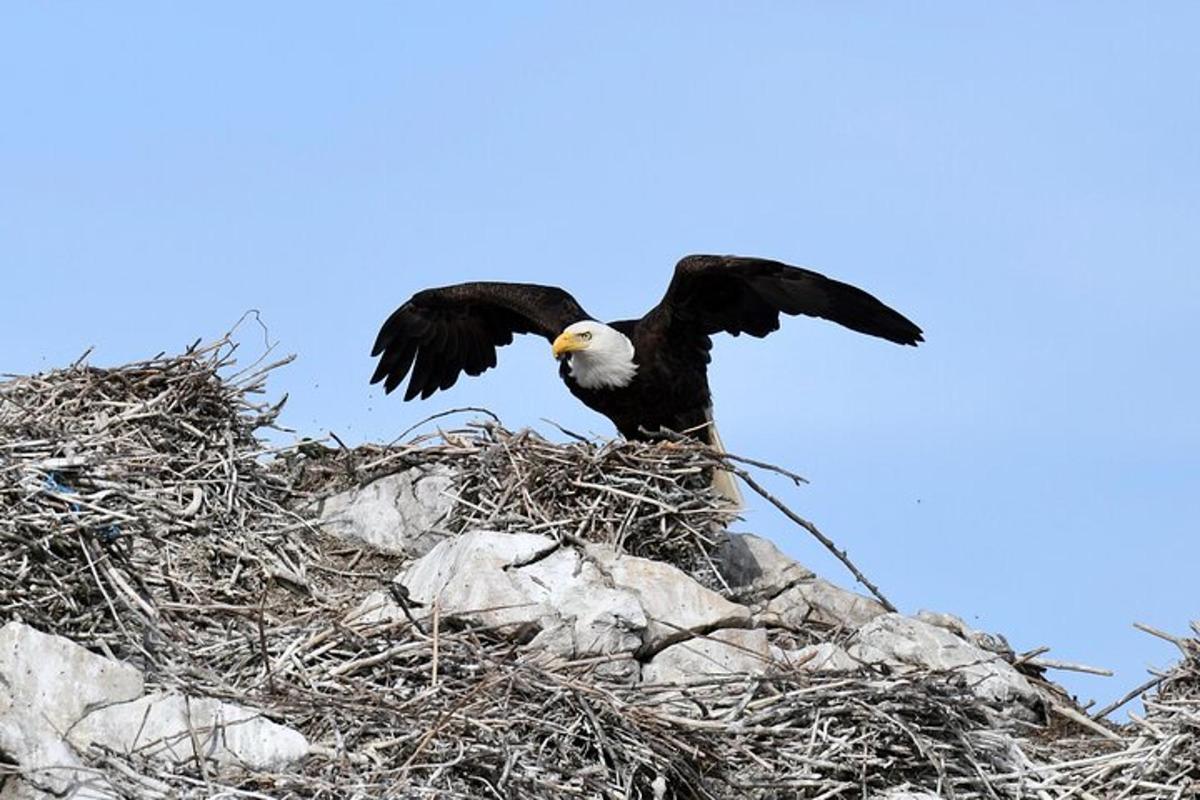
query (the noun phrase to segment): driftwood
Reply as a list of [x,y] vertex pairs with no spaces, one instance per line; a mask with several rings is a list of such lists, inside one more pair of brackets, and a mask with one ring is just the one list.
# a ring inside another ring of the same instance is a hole
[[314,748],[295,771],[284,774],[219,772],[201,763],[170,766],[94,744],[86,761],[129,797],[188,797],[857,798],[900,787],[960,798],[1154,798],[1200,796],[1200,645],[1195,638],[1173,637],[1182,657],[1145,698],[1146,715],[1096,731],[1061,719],[1046,728],[1004,720],[952,675],[810,674],[788,670],[674,686],[628,686],[608,682],[595,670],[601,659],[557,662],[496,632],[409,603],[404,620],[365,625],[351,613],[371,590],[390,585],[400,560],[350,546],[315,529],[308,507],[321,496],[406,467],[450,464],[458,471],[458,506],[450,528],[537,530],[566,539],[610,542],[637,554],[671,561],[718,590],[723,586],[710,558],[730,513],[709,490],[708,470],[738,466],[696,443],[555,443],[488,423],[388,446],[334,447],[311,441],[272,447],[258,436],[277,416],[280,406],[254,401],[274,364],[235,373],[232,344],[226,341],[108,370],[82,364],[0,383],[0,622],[19,620],[141,667],[149,683],[251,705],[304,733]]

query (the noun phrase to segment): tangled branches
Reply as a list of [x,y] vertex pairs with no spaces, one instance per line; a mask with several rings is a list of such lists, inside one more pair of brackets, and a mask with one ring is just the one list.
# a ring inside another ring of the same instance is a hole
[[412,605],[404,618],[380,620],[363,614],[363,599],[402,569],[402,560],[349,545],[315,528],[309,510],[313,498],[409,467],[449,466],[454,470],[456,507],[445,534],[476,528],[550,532],[564,541],[603,542],[681,566],[713,588],[723,588],[710,558],[732,511],[710,492],[709,471],[720,466],[709,449],[685,443],[557,443],[490,423],[387,447],[331,448],[315,441],[271,449],[255,433],[273,421],[280,407],[251,401],[277,363],[234,373],[232,344],[222,342],[109,370],[83,365],[0,383],[0,623],[18,619],[144,669],[148,683],[250,705],[304,733],[312,746],[309,756],[289,773],[212,772],[195,763],[168,765],[94,744],[86,761],[122,792],[137,797],[351,797],[853,798],[903,787],[949,797],[1195,797],[1200,774],[1200,644],[1174,638],[1184,657],[1146,700],[1147,715],[1108,739],[1077,732],[1068,741],[998,717],[953,674],[807,673],[781,666],[762,675],[707,678],[682,686],[610,684],[596,668],[604,656],[563,663],[500,634]]

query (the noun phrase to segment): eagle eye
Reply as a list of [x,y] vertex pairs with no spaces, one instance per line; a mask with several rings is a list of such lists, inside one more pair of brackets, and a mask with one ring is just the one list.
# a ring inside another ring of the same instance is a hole
[[592,338],[592,333],[590,332],[586,332],[586,331],[581,334],[581,338],[585,340],[585,341],[593,339]]

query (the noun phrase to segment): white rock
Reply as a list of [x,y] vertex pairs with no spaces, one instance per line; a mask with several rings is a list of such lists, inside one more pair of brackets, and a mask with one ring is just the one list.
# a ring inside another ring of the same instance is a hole
[[543,619],[545,629],[531,645],[545,647],[558,654],[573,657],[633,651],[641,646],[648,621],[638,597],[629,590],[608,585],[605,577],[593,563],[582,558],[577,550],[563,547],[546,558],[510,572],[527,597],[542,604],[554,619]]
[[915,615],[917,619],[947,630],[958,635],[978,647],[991,652],[1009,656],[1013,655],[1013,651],[1004,637],[999,635],[979,631],[970,627],[961,618],[947,613],[922,610]]
[[1038,704],[1038,695],[1029,682],[1008,663],[995,654],[979,648],[944,628],[898,614],[885,614],[871,621],[858,630],[854,643],[847,649],[851,656],[868,663],[883,663],[896,667],[921,667],[944,672],[954,671],[964,676],[973,693],[983,699],[1004,704],[1018,703],[1031,708]]
[[759,618],[759,622],[798,630],[811,623],[855,629],[885,613],[886,609],[875,600],[841,588],[821,578],[812,578],[795,584],[766,602]]
[[660,684],[686,683],[691,680],[730,674],[761,674],[772,665],[766,631],[759,629],[742,629],[730,628],[715,631],[707,636],[697,637],[666,647],[641,669],[643,683]]
[[843,648],[831,642],[824,642],[797,649],[784,650],[777,648],[772,649],[773,658],[783,667],[811,673],[828,672],[852,672],[858,670],[862,665],[857,661]]
[[[536,625],[542,629],[532,644],[565,657],[632,651],[642,646],[647,619],[636,593],[610,584],[604,574],[572,547],[559,548],[552,538],[533,534],[472,531],[440,544],[397,577],[413,600],[428,606],[436,599],[442,613],[459,616],[480,624],[513,627]],[[401,611],[388,599],[373,595],[360,608],[362,620],[392,617]]]
[[697,632],[704,632],[724,627],[745,627],[751,615],[746,607],[731,602],[703,586],[676,567],[657,561],[616,553],[611,548],[593,546],[588,548],[588,554],[610,578],[614,587],[628,590],[637,597],[647,618],[644,646],[654,649]]
[[804,566],[782,553],[773,542],[755,535],[734,533],[729,535],[714,555],[717,567],[730,587],[740,594],[752,593],[769,596],[777,594],[797,581],[814,578],[814,574]]
[[59,732],[63,732],[83,716],[88,709],[108,703],[123,702],[139,697],[144,691],[143,674],[135,667],[100,656],[65,638],[46,634],[21,623],[9,622],[0,629],[0,686],[11,698],[15,708],[37,709],[38,716]]
[[308,741],[298,731],[265,719],[258,711],[208,698],[189,698],[179,692],[150,694],[134,701],[106,707],[88,715],[69,732],[68,740],[81,750],[95,741],[120,752],[139,754],[179,763],[196,758],[193,737],[198,744],[200,755],[221,765],[242,766],[257,770],[278,770],[303,758],[308,752]]
[[[632,556],[620,556],[609,547],[589,546],[586,555],[542,535],[472,531],[441,543],[397,577],[414,601],[429,607],[436,599],[441,611],[482,624],[513,628],[534,625],[541,629],[534,643],[559,655],[571,657],[630,651],[644,647],[658,649],[677,639],[721,627],[746,625],[750,611],[721,597],[673,566]],[[384,615],[395,613],[378,597],[370,600]]]
[[9,622],[0,629],[0,751],[21,765],[21,778],[13,777],[4,782],[0,800],[54,796],[78,799],[113,798],[118,796],[105,779],[85,768],[61,736],[91,708],[138,697],[143,691],[142,673],[133,667],[94,654],[67,639],[49,635],[17,622]]
[[343,623],[363,626],[372,625],[394,621],[406,618],[400,606],[392,597],[390,593],[383,590],[376,590],[369,593],[356,608],[347,613],[343,619]]
[[428,469],[415,468],[383,477],[363,487],[347,491],[325,499],[321,504],[319,522],[325,530],[340,537],[360,541],[384,552],[416,557],[426,554],[448,535],[440,528],[454,507],[454,501],[448,494],[454,483],[454,472],[447,467],[439,465]]
[[441,613],[458,615],[481,624],[511,627],[541,623],[542,618],[554,615],[538,598],[531,597],[525,586],[508,568],[532,560],[539,554],[557,547],[554,540],[537,534],[470,531],[457,537],[443,541],[405,570],[397,579],[408,591],[413,600],[430,607],[437,600]]
[[27,800],[47,798],[69,797],[73,800],[111,800],[119,796],[106,780],[93,770],[85,768],[75,753],[50,724],[36,717],[36,707],[14,707],[11,698],[0,689],[0,751],[18,763],[21,770],[20,777],[11,776],[4,780],[0,793],[0,800]]

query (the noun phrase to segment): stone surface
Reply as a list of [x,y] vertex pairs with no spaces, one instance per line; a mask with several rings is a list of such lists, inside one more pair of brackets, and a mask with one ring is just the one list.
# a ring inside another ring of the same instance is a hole
[[648,620],[637,595],[627,589],[608,585],[605,575],[575,549],[563,548],[544,559],[513,571],[513,576],[527,596],[540,602],[552,618],[543,620],[545,628],[534,643],[560,655],[580,657],[596,654],[631,652],[641,647]]
[[873,599],[841,588],[821,578],[811,578],[794,584],[765,603],[759,616],[759,622],[798,630],[811,623],[851,629],[856,629],[886,612],[883,606]]
[[94,654],[67,639],[50,635],[18,622],[9,622],[0,629],[0,751],[20,765],[23,775],[5,780],[0,800],[53,796],[79,799],[116,797],[108,783],[84,766],[63,739],[63,734],[91,709],[137,697],[143,692],[143,676],[136,668]]
[[953,671],[963,676],[976,696],[994,702],[1034,708],[1039,704],[1037,693],[1024,677],[996,654],[982,649],[946,629],[915,618],[896,614],[884,614],[859,629],[848,651],[851,656],[868,663],[885,663],[896,667],[913,666],[948,672]]
[[135,667],[99,656],[67,639],[47,634],[19,622],[9,622],[0,629],[0,688],[11,698],[14,708],[26,707],[37,710],[39,717],[57,731],[63,732],[95,706],[134,699],[143,693],[143,674]]
[[21,777],[8,779],[0,790],[0,800],[37,797],[114,798],[119,795],[92,770],[85,769],[78,756],[94,741],[111,748],[133,750],[136,742],[147,745],[141,751],[153,755],[171,755],[179,759],[192,758],[192,734],[200,739],[202,752],[220,762],[270,770],[288,765],[307,753],[307,743],[300,733],[262,718],[257,712],[208,698],[189,700],[177,694],[143,696],[144,684],[140,670],[94,654],[65,638],[49,635],[14,621],[0,629],[0,751],[20,765]]
[[643,645],[652,651],[697,632],[705,632],[725,627],[748,627],[750,619],[749,608],[729,601],[703,586],[674,566],[656,561],[617,553],[609,548],[593,546],[588,548],[588,555],[610,579],[614,587],[626,589],[636,595],[648,620]]
[[371,625],[394,621],[405,618],[403,611],[399,605],[392,597],[390,593],[383,590],[376,590],[369,593],[356,608],[351,611],[344,617],[343,622],[347,624],[364,625]]
[[457,537],[441,542],[402,573],[396,580],[405,586],[414,601],[429,606],[436,600],[442,613],[458,615],[481,624],[512,628],[532,624],[541,624],[542,619],[553,613],[536,598],[531,596],[508,567],[530,562],[543,552],[554,550],[557,545],[552,538],[535,534],[488,531],[469,531]]
[[741,674],[756,675],[764,672],[772,665],[766,631],[759,629],[721,629],[703,637],[692,638],[667,647],[657,654],[642,670],[643,683],[662,684],[685,683],[690,680],[707,678],[716,675]]
[[843,648],[831,642],[824,642],[797,649],[785,650],[773,647],[772,656],[781,666],[806,672],[854,672],[863,666],[857,661]]
[[[505,627],[538,626],[537,645],[565,657],[648,649],[657,650],[675,640],[722,627],[747,626],[749,609],[724,599],[672,565],[620,554],[605,546],[590,546],[584,554],[572,547],[560,547],[549,537],[533,534],[472,531],[441,543],[397,577],[413,600],[428,607],[436,599],[443,614],[453,614],[481,624]],[[366,613],[387,615],[395,613],[382,598],[372,597],[375,610],[361,609]]]
[[945,629],[963,638],[969,642],[982,649],[1005,656],[1013,656],[1014,652],[1004,637],[999,635],[979,631],[970,627],[960,618],[952,614],[922,610],[917,613],[916,618],[922,621]]
[[303,758],[308,752],[308,741],[298,731],[270,721],[254,710],[209,698],[191,698],[179,693],[152,693],[137,700],[103,708],[88,715],[69,732],[68,740],[80,750],[95,741],[120,752],[135,753],[178,763],[196,758],[196,743],[200,755],[221,765],[242,766],[257,770],[278,770]]
[[752,534],[741,534],[735,533],[728,536],[714,555],[714,561],[723,578],[738,595],[756,595],[764,597],[771,597],[781,592],[797,581],[816,577],[810,570],[784,554],[770,541]]
[[438,466],[430,469],[415,468],[383,477],[363,487],[344,492],[325,499],[319,507],[319,522],[326,531],[343,538],[359,541],[384,552],[414,557],[425,555],[448,535],[439,528],[454,508],[454,501],[447,493],[453,488],[453,472],[447,467]]
[[49,723],[36,717],[36,708],[13,705],[11,698],[0,690],[0,751],[20,765],[21,775],[8,777],[0,790],[0,800],[26,800],[32,798],[67,797],[77,800],[96,800],[119,797],[106,780],[84,766],[75,753]]

